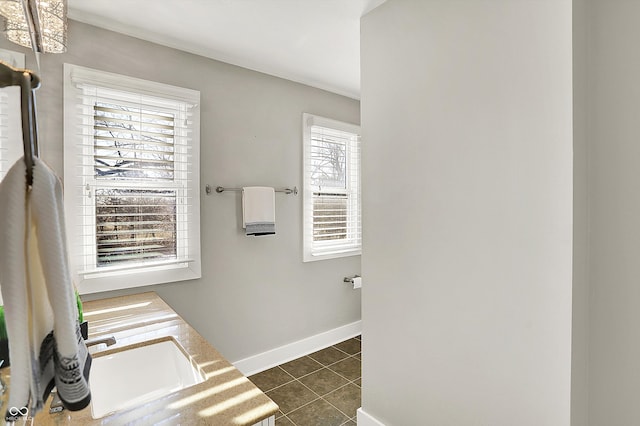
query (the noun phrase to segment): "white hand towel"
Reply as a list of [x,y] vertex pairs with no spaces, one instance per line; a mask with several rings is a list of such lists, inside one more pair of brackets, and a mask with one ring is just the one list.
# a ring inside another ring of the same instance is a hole
[[[82,409],[88,405],[90,401],[88,378],[91,360],[84,342],[81,336],[78,321],[78,313],[75,292],[70,273],[66,242],[62,184],[59,179],[45,163],[36,158],[34,169],[34,178],[30,198],[32,220],[35,226],[42,271],[45,279],[46,291],[54,319],[53,333],[55,345],[53,356],[55,367],[55,384],[62,402],[67,409],[74,411]],[[45,370],[41,377],[48,379],[51,372]],[[48,383],[42,383],[42,389],[47,390]],[[38,352],[41,359],[49,355]],[[41,370],[48,366],[41,364]],[[31,281],[32,289],[35,283]]]
[[275,192],[274,188],[268,187],[244,187],[242,192],[243,210],[243,226],[246,230],[246,235],[251,236],[270,235],[275,234]]
[[12,166],[0,184],[0,243],[3,253],[0,257],[0,283],[4,302],[5,320],[8,338],[10,343],[9,347],[11,367],[11,383],[8,406],[17,408],[28,407],[29,402],[31,378],[31,365],[29,321],[29,303],[27,294],[26,259],[26,220],[27,214],[26,181],[26,168],[23,160],[19,160]]
[[[33,184],[30,193],[26,193],[25,165],[22,159],[13,165],[0,185],[0,247],[6,248],[6,255],[0,257],[0,280],[5,307],[5,320],[9,342],[12,379],[8,407],[29,407],[30,415],[39,411],[54,382],[66,407],[70,409],[80,409],[89,404],[88,371],[91,361],[79,332],[77,305],[68,266],[62,202],[62,186],[56,175],[41,160],[35,159]],[[14,420],[8,415],[7,420]]]
[[49,302],[52,309],[55,320],[54,330],[58,352],[63,356],[70,356],[78,352],[78,348],[76,324],[78,320],[78,314],[74,288],[71,277],[67,252],[63,202],[63,192],[62,185],[59,179],[45,163],[37,159],[34,169],[34,180],[31,195],[31,207],[32,221],[35,226],[41,260],[41,266],[45,279]]

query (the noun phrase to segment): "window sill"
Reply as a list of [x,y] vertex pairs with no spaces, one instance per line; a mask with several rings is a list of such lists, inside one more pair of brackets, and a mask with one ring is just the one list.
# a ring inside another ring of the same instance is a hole
[[360,248],[356,249],[352,249],[332,252],[318,253],[305,253],[303,258],[303,262],[311,262],[316,261],[333,259],[340,258],[344,257],[357,256],[361,255],[361,249]]
[[187,265],[180,264],[157,266],[135,270],[126,270],[102,272],[76,276],[78,291],[82,294],[86,294],[132,288],[175,282],[184,281],[201,278],[201,273],[200,264],[196,262],[192,262]]

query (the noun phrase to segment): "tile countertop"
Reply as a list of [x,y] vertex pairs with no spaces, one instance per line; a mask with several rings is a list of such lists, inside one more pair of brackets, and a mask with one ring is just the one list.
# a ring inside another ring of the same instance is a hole
[[[206,375],[207,379],[203,382],[139,406],[98,419],[92,418],[90,405],[81,411],[71,412],[67,410],[53,414],[48,414],[51,397],[45,404],[44,410],[34,417],[33,425],[70,425],[135,424],[242,425],[252,425],[275,414],[279,407],[245,377],[174,311],[154,291],[140,294],[99,300],[83,303],[84,318],[89,324],[89,339],[114,336],[117,343],[107,348],[101,344],[92,356],[97,357],[102,350],[112,350],[172,335],[185,349]],[[10,367],[2,370],[2,379],[9,383]],[[7,394],[4,394],[0,413],[5,414]]]

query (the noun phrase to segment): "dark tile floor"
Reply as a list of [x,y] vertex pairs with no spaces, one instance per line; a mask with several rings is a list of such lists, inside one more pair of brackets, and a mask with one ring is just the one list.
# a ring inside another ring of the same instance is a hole
[[356,411],[361,405],[361,336],[353,338],[254,375],[248,378],[279,405],[280,409],[276,415],[276,426],[325,426],[356,425]]

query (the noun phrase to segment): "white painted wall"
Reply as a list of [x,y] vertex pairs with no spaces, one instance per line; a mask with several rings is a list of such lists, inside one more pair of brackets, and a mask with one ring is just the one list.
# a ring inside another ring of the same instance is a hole
[[[66,62],[194,89],[201,90],[201,183],[227,186],[262,185],[282,187],[302,184],[302,113],[307,112],[359,124],[360,113],[358,101],[299,84],[71,21],[69,35],[69,51],[62,55],[42,55],[42,88],[38,91],[41,155],[62,176],[62,64]],[[360,257],[309,263],[302,263],[302,197],[278,194],[276,202],[277,232],[276,237],[248,238],[242,234],[240,194],[234,193],[207,196],[201,191],[202,280],[140,288],[134,291],[154,290],[232,362],[360,320],[360,291],[354,291],[342,282],[343,277],[360,273]],[[0,37],[0,48],[27,52],[27,67],[36,68],[32,53]],[[127,292],[97,294],[103,297]]]
[[589,182],[589,274],[590,278],[589,391],[589,425],[594,426],[624,426],[640,424],[640,406],[638,399],[640,388],[640,187],[640,122],[638,111],[640,100],[640,53],[635,46],[640,38],[640,2],[617,0],[589,0],[589,103]]
[[478,425],[561,426],[570,424],[572,264],[572,9],[570,0],[488,0],[484,1],[390,0],[362,19],[362,88],[364,248],[363,253],[363,411],[388,425]]

